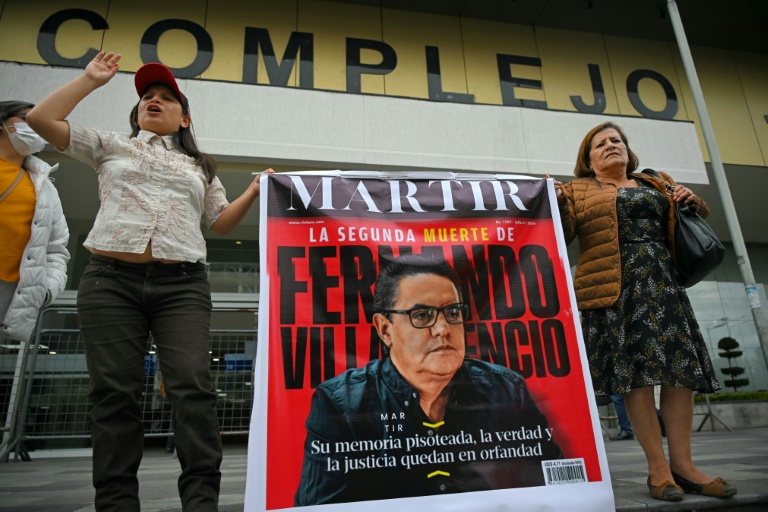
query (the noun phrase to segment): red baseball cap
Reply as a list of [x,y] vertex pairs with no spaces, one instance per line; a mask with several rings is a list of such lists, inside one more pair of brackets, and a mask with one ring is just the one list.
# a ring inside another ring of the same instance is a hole
[[139,96],[142,96],[149,86],[156,83],[164,84],[172,90],[179,100],[186,115],[189,111],[189,106],[187,98],[180,90],[173,74],[169,68],[162,63],[152,62],[141,66],[137,71],[134,78],[136,90]]

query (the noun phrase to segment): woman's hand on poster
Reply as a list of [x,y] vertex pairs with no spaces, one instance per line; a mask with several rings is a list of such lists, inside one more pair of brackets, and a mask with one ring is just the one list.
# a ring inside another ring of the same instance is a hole
[[112,52],[105,53],[101,50],[85,68],[84,75],[93,81],[97,87],[104,85],[112,79],[119,69],[118,62],[121,58],[121,54],[116,54]]
[[251,193],[256,197],[260,194],[260,180],[262,175],[267,174],[273,174],[276,172],[270,168],[265,170],[260,174],[255,175],[253,180],[250,184],[247,191]]
[[[562,182],[559,181],[553,178],[553,182],[556,194],[557,199],[563,198]],[[550,175],[546,174],[544,176],[545,179],[551,179]]]

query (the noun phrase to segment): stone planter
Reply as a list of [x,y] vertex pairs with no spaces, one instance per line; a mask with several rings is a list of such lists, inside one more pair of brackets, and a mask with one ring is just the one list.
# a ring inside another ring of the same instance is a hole
[[[764,400],[754,400],[750,401],[722,401],[710,402],[711,410],[725,425],[734,430],[739,429],[768,426],[768,401]],[[706,403],[695,402],[694,409],[694,429],[698,429],[707,412]],[[712,427],[708,418],[700,430],[710,430]],[[715,425],[716,429],[722,429],[722,425],[715,421]]]

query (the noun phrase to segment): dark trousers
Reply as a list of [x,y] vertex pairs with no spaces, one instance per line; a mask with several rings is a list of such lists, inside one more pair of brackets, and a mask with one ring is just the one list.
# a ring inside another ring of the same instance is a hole
[[620,393],[609,396],[613,403],[616,414],[618,418],[618,423],[621,431],[633,434],[633,430],[630,423],[626,410],[624,402],[624,395]]
[[144,364],[148,336],[151,331],[158,352],[166,390],[172,405],[174,432],[182,472],[177,482],[184,512],[216,511],[220,489],[222,449],[216,409],[216,395],[212,388],[209,360],[211,303],[209,286],[203,264],[190,263],[168,264],[130,264],[93,254],[80,282],[77,302],[79,323],[85,345],[87,365],[91,382],[89,393],[91,404],[90,416],[93,447],[93,480],[96,491],[95,506],[98,511],[136,511],[140,509],[137,473],[143,453],[143,423],[139,400],[145,383]]

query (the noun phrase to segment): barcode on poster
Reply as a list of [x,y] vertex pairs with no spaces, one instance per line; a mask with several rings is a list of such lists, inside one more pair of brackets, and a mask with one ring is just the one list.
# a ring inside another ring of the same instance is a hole
[[576,459],[567,459],[543,461],[542,466],[544,473],[546,485],[557,485],[587,482],[583,457]]

